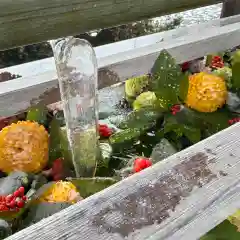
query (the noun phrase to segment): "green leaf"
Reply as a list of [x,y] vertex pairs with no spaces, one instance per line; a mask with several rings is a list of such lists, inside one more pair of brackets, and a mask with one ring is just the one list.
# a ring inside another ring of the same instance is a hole
[[150,82],[150,87],[155,93],[157,97],[157,98],[161,99],[161,101],[166,103],[169,107],[174,104],[179,103],[178,98],[182,73],[180,66],[176,63],[173,57],[165,50],[163,50],[160,54],[158,58],[155,62],[153,67],[151,71],[153,76],[152,75],[152,79]]
[[178,151],[175,148],[167,139],[163,138],[153,149],[150,158],[151,158],[153,163],[159,162],[160,161],[176,153]]
[[240,232],[237,232],[237,227],[236,227],[233,225],[227,220],[224,221],[213,229],[211,231],[201,238],[199,239],[202,240],[235,240],[240,239]]
[[109,140],[111,144],[116,144],[123,143],[127,141],[132,140],[140,136],[142,132],[141,130],[135,128],[133,129],[127,129],[116,133],[110,136]]
[[178,137],[181,137],[183,133],[183,128],[182,124],[180,124],[178,123],[176,118],[172,115],[169,115],[165,117],[164,132],[164,134],[168,133],[173,131],[174,132],[176,133]]
[[192,143],[196,143],[200,141],[201,139],[201,130],[197,128],[194,128],[190,126],[184,125],[183,128],[183,133]]
[[51,165],[52,162],[57,159],[63,156],[62,154],[60,140],[60,132],[61,130],[59,121],[56,119],[54,117],[50,124],[50,129],[49,146],[49,164]]
[[135,128],[140,129],[144,129],[152,127],[155,123],[158,118],[161,117],[162,114],[158,112],[154,111],[149,111],[145,109],[139,109],[141,110],[131,112],[126,118],[123,122],[120,123],[118,127],[122,129]]
[[233,88],[238,89],[240,89],[240,62],[235,62],[232,66],[232,84]]
[[26,120],[33,121],[37,122],[42,125],[45,125],[47,120],[47,112],[48,112],[46,107],[41,105],[36,106],[31,108],[30,109],[27,114]]
[[231,113],[225,109],[221,109],[215,112],[209,113],[203,113],[195,111],[185,107],[179,112],[175,115],[178,123],[179,123],[201,129],[205,129],[207,128],[213,134],[228,127],[229,114]]
[[186,98],[188,93],[189,83],[189,76],[186,72],[184,75],[183,73],[180,83],[179,96],[182,101],[184,102]]
[[210,66],[213,58],[215,56],[211,54],[209,54],[208,56],[207,54],[206,62],[206,66]]
[[35,203],[31,205],[27,215],[24,219],[23,219],[21,228],[25,228],[35,223],[39,222],[39,221],[52,215],[72,205],[72,204],[64,202],[59,202],[55,203],[51,202],[43,202],[39,203]]
[[116,179],[112,178],[101,178],[96,177],[94,178],[68,178],[67,180],[72,182],[77,188],[80,194],[83,198],[85,198],[106,188],[116,183],[117,181]]

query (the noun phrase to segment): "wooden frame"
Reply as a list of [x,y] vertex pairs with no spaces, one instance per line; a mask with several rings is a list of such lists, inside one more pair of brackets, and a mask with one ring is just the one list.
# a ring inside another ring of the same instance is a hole
[[[142,74],[148,73],[161,50],[166,49],[174,56],[179,63],[190,60],[192,60],[210,53],[228,49],[239,45],[240,31],[240,15],[223,19],[217,20],[194,27],[187,27],[139,38],[115,43],[115,49],[128,49],[125,51],[114,50],[114,44],[111,44],[96,48],[99,68],[99,89],[123,81],[133,76],[138,76]],[[37,61],[36,63],[32,63],[11,67],[3,70],[9,71],[15,74],[26,75],[21,78],[5,82],[0,83],[0,116],[10,116],[16,114],[25,110],[29,107],[40,102],[47,104],[53,103],[59,101],[59,92],[56,72],[53,59],[51,59]],[[41,68],[41,65],[45,65],[49,64],[48,72],[40,72],[36,75],[27,74],[25,71],[34,72],[34,69]],[[9,106],[6,110],[5,105],[8,101]],[[201,29],[201,35],[197,34]]]

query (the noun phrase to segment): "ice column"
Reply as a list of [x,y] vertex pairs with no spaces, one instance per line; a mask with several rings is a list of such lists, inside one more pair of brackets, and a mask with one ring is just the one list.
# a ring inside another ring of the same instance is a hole
[[94,175],[97,162],[98,134],[97,126],[98,116],[98,102],[97,62],[94,50],[88,42],[84,40],[72,37],[69,37],[50,41],[53,51],[58,78],[61,97],[66,125],[68,139],[73,163],[77,177],[90,177]]

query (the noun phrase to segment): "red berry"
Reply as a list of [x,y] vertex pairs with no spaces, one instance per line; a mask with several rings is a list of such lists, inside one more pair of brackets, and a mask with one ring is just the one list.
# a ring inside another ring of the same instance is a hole
[[19,208],[23,208],[25,204],[24,201],[20,200],[19,199],[16,203],[17,207]]
[[239,119],[238,118],[234,118],[233,121],[235,123],[239,121]]
[[104,124],[99,124],[99,132],[100,136],[104,137],[108,137],[112,135],[113,132],[111,131],[113,130],[106,125]]
[[19,190],[16,190],[13,194],[14,197],[19,197],[20,195],[20,194]]
[[188,70],[190,65],[189,62],[186,62],[181,65],[182,71],[184,71]]
[[1,204],[0,207],[0,212],[3,211],[9,211],[9,208],[5,205]]
[[14,200],[12,200],[9,204],[9,206],[8,204],[9,208],[13,209],[16,205],[16,201]]
[[0,196],[0,205],[2,201],[4,204],[5,200],[5,196]]
[[23,186],[18,189],[19,195],[19,196],[23,196],[25,192],[25,188]]
[[14,199],[14,196],[11,194],[10,194],[6,196],[6,202],[9,203]]
[[138,158],[136,158],[134,162],[134,171],[137,172],[138,172],[152,165],[152,163],[148,158],[140,157]]
[[53,178],[55,181],[60,180],[64,178],[65,172],[64,167],[63,160],[62,158],[58,158],[60,159],[56,159],[53,163],[52,168],[52,174]]
[[23,201],[27,201],[27,197],[24,195],[22,198]]

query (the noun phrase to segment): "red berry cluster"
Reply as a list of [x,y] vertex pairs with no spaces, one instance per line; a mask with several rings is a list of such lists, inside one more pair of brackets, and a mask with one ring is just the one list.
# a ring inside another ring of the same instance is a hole
[[54,162],[53,162],[51,175],[52,175],[54,181],[62,180],[64,177],[64,170],[63,159],[61,158],[56,159]]
[[219,68],[223,68],[224,67],[224,63],[221,57],[219,56],[215,56],[212,58],[211,67],[215,69]]
[[228,121],[229,125],[231,125],[235,123],[240,122],[240,118],[235,118],[231,119]]
[[150,159],[142,157],[138,157],[140,158],[136,158],[133,165],[133,169],[135,173],[138,172],[139,172],[144,169],[150,167],[152,165],[152,161],[151,163]]
[[100,124],[98,125],[99,131],[99,133],[101,137],[105,137],[106,138],[112,135],[113,131],[111,128],[110,128],[105,124]]
[[24,207],[26,200],[27,202],[27,198],[24,194],[25,190],[24,187],[20,187],[20,188],[16,190],[13,194],[10,194],[6,196],[0,196],[0,212],[3,211],[18,211],[19,209]]
[[188,70],[190,66],[190,63],[188,62],[186,62],[181,65],[182,72],[184,72]]
[[171,107],[171,111],[172,115],[177,115],[175,114],[181,110],[181,106],[179,104],[175,104],[177,105],[174,105]]
[[11,122],[16,118],[14,117],[0,117],[0,130],[5,127],[9,125],[10,123],[11,125]]

